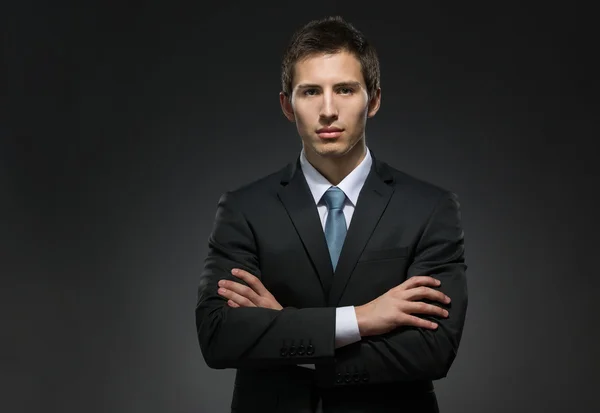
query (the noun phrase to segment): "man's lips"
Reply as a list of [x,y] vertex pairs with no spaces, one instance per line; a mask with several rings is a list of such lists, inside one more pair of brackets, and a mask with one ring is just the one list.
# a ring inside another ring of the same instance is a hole
[[317,131],[317,135],[318,134],[320,138],[337,138],[342,135],[343,129],[338,128],[334,127],[329,127],[327,128],[322,128],[318,130]]

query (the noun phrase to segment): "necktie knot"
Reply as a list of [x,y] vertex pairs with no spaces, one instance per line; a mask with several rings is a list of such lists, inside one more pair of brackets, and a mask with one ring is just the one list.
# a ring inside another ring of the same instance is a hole
[[343,207],[346,196],[344,192],[340,188],[332,186],[325,192],[324,196],[324,200],[329,210],[343,209]]

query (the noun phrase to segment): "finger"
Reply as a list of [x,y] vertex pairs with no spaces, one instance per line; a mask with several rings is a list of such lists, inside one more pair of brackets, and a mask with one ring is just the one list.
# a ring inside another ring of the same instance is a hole
[[437,279],[430,276],[413,276],[408,279],[401,284],[402,289],[407,289],[414,288],[420,286],[428,286],[437,287],[441,285],[441,281]]
[[252,301],[245,297],[235,292],[228,289],[223,288],[219,288],[218,293],[225,298],[232,301],[242,307],[257,307]]
[[445,318],[449,315],[448,311],[445,309],[435,305],[422,302],[406,302],[404,306],[403,311],[408,314],[420,314],[437,316]]
[[428,299],[436,301],[446,304],[450,303],[450,297],[438,290],[423,286],[419,286],[405,291],[403,293],[403,297],[408,300],[419,300]]
[[241,279],[247,283],[257,294],[262,295],[269,293],[262,283],[259,278],[248,272],[241,269],[235,268],[231,271],[234,276]]
[[405,320],[404,319],[402,324],[411,326],[424,328],[431,329],[435,329],[439,326],[438,325],[437,323],[414,316],[410,315],[406,315],[406,319]]
[[229,301],[227,302],[230,307],[235,308],[240,308],[240,306],[238,304],[231,300],[227,300]]
[[219,286],[223,287],[236,293],[252,301],[253,303],[258,304],[259,297],[255,291],[251,288],[247,286],[235,281],[225,280],[220,280]]

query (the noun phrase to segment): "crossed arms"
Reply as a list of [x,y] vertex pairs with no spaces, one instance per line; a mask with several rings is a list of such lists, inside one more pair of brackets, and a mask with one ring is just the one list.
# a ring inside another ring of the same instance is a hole
[[[458,201],[453,193],[445,193],[435,206],[415,248],[414,259],[407,271],[407,281],[367,304],[355,308],[362,340],[335,350],[335,307],[301,308],[282,307],[262,284],[254,236],[232,193],[226,193],[219,200],[215,222],[209,241],[209,250],[201,276],[196,311],[196,325],[202,355],[210,368],[233,368],[315,364],[324,385],[334,385],[337,372],[356,372],[371,384],[396,381],[433,380],[445,377],[456,356],[462,334],[467,306],[466,266],[464,262],[464,243]],[[290,352],[285,342],[290,336],[303,343],[302,351]],[[227,280],[224,292],[219,292],[220,280]],[[236,275],[232,273],[233,268],[242,270]]]

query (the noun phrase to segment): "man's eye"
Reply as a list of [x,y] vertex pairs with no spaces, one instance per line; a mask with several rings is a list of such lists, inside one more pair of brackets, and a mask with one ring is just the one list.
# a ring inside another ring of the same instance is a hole
[[345,94],[350,94],[354,91],[350,88],[341,88],[339,89],[340,93]]
[[315,95],[317,94],[317,90],[315,89],[309,89],[305,90],[304,94],[310,96]]

